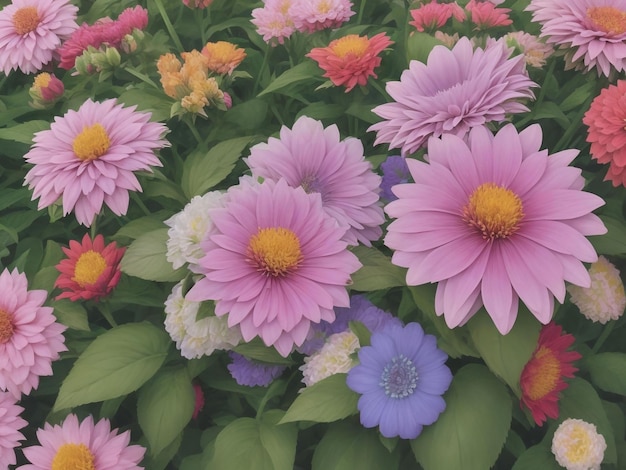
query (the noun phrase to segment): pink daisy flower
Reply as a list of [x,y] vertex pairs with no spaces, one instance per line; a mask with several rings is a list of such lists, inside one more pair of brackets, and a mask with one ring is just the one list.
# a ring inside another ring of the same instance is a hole
[[554,296],[562,304],[566,291],[564,280],[587,288],[591,281],[583,262],[595,262],[598,256],[586,236],[606,233],[605,225],[591,211],[605,203],[599,196],[582,191],[584,180],[579,169],[568,166],[579,150],[565,150],[549,156],[547,150],[540,150],[542,135],[540,125],[533,125],[519,133],[510,123],[494,135],[484,126],[471,129],[467,141],[451,134],[428,140],[428,164],[412,159],[406,160],[415,183],[394,186],[392,190],[399,199],[386,205],[387,214],[397,219],[389,225],[385,244],[394,250],[392,263],[408,268],[407,285],[438,283],[435,304],[437,314],[445,316],[446,323],[452,328],[464,323],[483,305],[502,335],[508,333],[516,320],[519,297],[543,325],[552,318]]
[[533,21],[541,23],[541,37],[547,37],[547,43],[557,45],[566,50],[565,58],[568,68],[582,69],[589,71],[596,67],[598,75],[609,76],[612,68],[619,72],[626,70],[626,1],[622,0],[532,0],[526,10],[533,11]]
[[160,137],[168,130],[163,124],[150,122],[151,113],[135,112],[135,106],[125,108],[112,99],[100,103],[88,100],[76,111],[70,110],[62,117],[56,117],[49,130],[40,131],[35,134],[33,147],[25,156],[26,161],[35,165],[26,175],[25,182],[33,192],[33,199],[40,198],[38,205],[39,209],[49,206],[62,197],[64,216],[74,210],[79,223],[89,227],[105,203],[117,216],[126,214],[129,203],[129,190],[141,191],[141,187],[135,175],[134,171],[150,171],[150,166],[163,166],[153,151],[170,145]]
[[474,49],[469,39],[463,36],[451,50],[444,46],[434,46],[428,58],[427,64],[412,60],[408,70],[403,71],[400,81],[387,82],[386,90],[395,101],[375,107],[372,111],[385,120],[371,126],[368,130],[377,132],[375,144],[388,143],[390,148],[401,148],[404,154],[410,154],[422,147],[430,136],[438,137],[448,132],[463,137],[473,126],[479,126],[491,121],[503,121],[509,113],[526,112],[528,108],[516,100],[534,97],[530,89],[537,85],[527,77],[523,56],[509,58],[510,52],[502,40],[485,50],[480,48]]
[[289,15],[293,21],[296,30],[305,33],[311,33],[319,30],[328,29],[334,29],[339,27],[356,13],[351,10],[353,4],[348,0],[293,0],[289,11]]
[[78,26],[75,21],[78,9],[67,0],[13,0],[11,4],[4,7],[0,12],[0,69],[7,75],[13,70],[19,69],[24,73],[32,73],[37,71],[53,59],[53,53],[58,47]]
[[437,0],[432,0],[430,3],[424,4],[417,9],[409,10],[414,21],[408,22],[420,32],[429,31],[433,31],[444,26],[449,19],[454,17],[458,21],[462,22],[467,18],[464,11],[456,2],[441,4],[437,3]]
[[16,405],[16,398],[11,394],[7,392],[0,392],[0,468],[8,469],[9,465],[16,465],[16,458],[14,449],[19,446],[19,441],[24,440],[24,436],[18,431],[29,424],[19,416],[23,409],[22,407]]
[[273,46],[277,44],[283,44],[285,39],[291,36],[295,31],[295,26],[293,20],[289,14],[289,10],[294,0],[265,0],[264,7],[253,9],[251,23],[257,27],[257,33],[263,37],[263,40]]
[[7,390],[17,399],[21,394],[28,395],[32,389],[38,389],[39,377],[52,375],[51,362],[59,358],[59,353],[66,350],[62,333],[67,328],[56,321],[52,308],[43,306],[48,294],[45,290],[28,290],[26,275],[6,269],[0,274],[0,390]]
[[145,448],[138,445],[130,445],[130,431],[119,433],[117,429],[111,429],[108,419],[102,419],[94,424],[93,416],[89,415],[80,423],[76,415],[70,413],[61,425],[52,425],[45,423],[44,428],[37,429],[37,437],[41,445],[26,447],[23,451],[30,464],[19,466],[20,470],[78,469],[101,470],[140,470],[144,468],[139,465],[145,453]]
[[509,17],[510,9],[506,8],[498,8],[492,3],[488,1],[484,1],[470,0],[465,9],[471,13],[471,22],[477,25],[477,28],[481,30],[501,26],[507,26],[512,24],[512,21]]
[[334,306],[349,307],[349,297],[345,287],[350,281],[350,277],[361,265],[342,239],[346,229],[325,213],[322,207],[322,198],[317,194],[308,195],[302,188],[292,188],[282,179],[277,182],[267,180],[261,184],[247,185],[229,193],[225,208],[212,209],[211,217],[215,228],[201,244],[206,255],[199,261],[199,272],[204,275],[187,294],[186,298],[191,301],[216,300],[215,312],[217,316],[228,315],[228,327],[239,325],[245,342],[259,336],[268,347],[273,345],[281,355],[287,356],[295,345],[300,346],[306,338],[312,324],[323,320],[331,322],[335,319]]
[[254,176],[276,181],[282,178],[292,187],[302,187],[306,193],[318,193],[321,197],[323,208],[327,214],[335,219],[347,231],[343,239],[353,246],[360,242],[368,246],[382,234],[380,226],[384,221],[384,214],[379,199],[381,177],[373,172],[371,164],[364,159],[362,142],[354,137],[341,141],[337,125],[332,125],[325,129],[321,122],[302,115],[294,124],[292,129],[282,126],[279,138],[270,138],[267,143],[258,144],[252,147],[246,161]]

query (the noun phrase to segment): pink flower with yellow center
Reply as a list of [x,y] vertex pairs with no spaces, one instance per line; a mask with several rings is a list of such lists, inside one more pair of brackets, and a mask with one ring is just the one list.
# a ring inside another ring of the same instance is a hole
[[263,40],[273,46],[284,43],[284,39],[289,37],[294,33],[295,29],[294,23],[292,18],[289,14],[290,7],[295,0],[265,0],[263,8],[257,8],[252,11],[252,18],[251,23],[257,27],[257,33],[263,37]]
[[54,285],[64,291],[55,298],[59,299],[67,298],[73,301],[94,299],[96,301],[110,293],[117,284],[121,275],[119,264],[125,252],[125,248],[117,248],[115,241],[105,246],[103,235],[97,235],[92,241],[88,234],[85,234],[81,243],[73,240],[69,241],[69,248],[62,248],[67,258],[62,260],[56,267],[60,274]]
[[348,0],[293,0],[288,12],[292,20],[296,30],[305,33],[310,33],[325,29],[333,29],[338,28],[352,16],[356,13],[351,10],[353,4]]
[[409,10],[414,21],[408,22],[420,32],[427,31],[431,32],[445,25],[449,19],[454,18],[458,21],[463,22],[466,18],[465,12],[456,2],[440,4],[433,0],[429,3],[423,4],[418,9]]
[[0,468],[7,469],[12,465],[16,464],[15,448],[19,447],[19,441],[24,440],[24,435],[18,431],[29,424],[19,416],[24,409],[16,404],[16,398],[11,394],[7,392],[0,392]]
[[377,79],[374,69],[379,66],[382,60],[379,56],[380,52],[393,43],[385,33],[380,33],[369,39],[365,36],[348,35],[336,40],[331,41],[328,47],[312,49],[307,56],[317,61],[320,68],[325,71],[324,76],[329,78],[335,86],[345,85],[346,93],[350,91],[357,85],[365,86],[370,75]]
[[205,45],[201,52],[208,60],[207,64],[208,70],[212,71],[218,74],[232,74],[233,70],[241,63],[246,56],[245,50],[239,48],[234,44],[224,41],[219,41],[217,42],[210,42]]
[[29,94],[33,101],[31,105],[37,109],[43,109],[50,107],[60,99],[64,92],[64,84],[55,75],[45,72],[38,74],[35,78]]

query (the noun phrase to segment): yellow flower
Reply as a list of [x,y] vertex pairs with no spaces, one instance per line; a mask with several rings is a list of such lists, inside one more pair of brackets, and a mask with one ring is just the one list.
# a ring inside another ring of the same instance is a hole
[[208,69],[219,74],[232,74],[233,70],[241,63],[246,56],[245,50],[239,48],[235,45],[231,43],[223,41],[214,42],[207,43],[202,50],[202,54],[207,58]]

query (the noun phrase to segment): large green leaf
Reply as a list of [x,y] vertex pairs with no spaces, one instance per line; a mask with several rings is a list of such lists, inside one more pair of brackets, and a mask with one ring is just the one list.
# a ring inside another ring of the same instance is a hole
[[72,329],[85,331],[89,331],[90,329],[88,322],[87,310],[79,303],[70,301],[66,299],[62,299],[57,301],[53,302],[54,314],[59,321],[59,322]]
[[626,396],[626,354],[622,353],[601,353],[590,357],[584,361],[584,366],[591,375],[591,381],[599,388],[606,391]]
[[470,364],[463,367],[455,375],[449,390],[444,396],[446,403],[446,409],[434,424],[425,428],[422,434],[411,442],[412,449],[418,462],[427,470],[484,470],[492,467],[501,451],[506,439],[510,426],[512,413],[511,409],[512,403],[505,386],[483,365]]
[[126,251],[120,265],[121,270],[127,274],[147,280],[166,282],[171,281],[177,281],[183,278],[186,272],[184,268],[174,270],[171,264],[167,261],[166,254],[167,250],[168,228],[162,228],[145,233],[132,242]]
[[42,120],[35,120],[13,126],[8,128],[0,129],[0,140],[9,140],[27,144],[31,144],[35,133],[40,131],[50,129],[50,123]]
[[191,419],[194,410],[195,394],[187,369],[183,367],[173,370],[164,370],[160,372],[142,387],[138,395],[137,410],[138,421],[149,443],[151,456],[156,456],[176,439]]
[[392,264],[390,258],[385,255],[375,248],[369,248],[362,246],[358,246],[351,250],[359,259],[363,266],[356,272],[352,276],[353,283],[350,287],[355,290],[362,291],[371,291],[389,288],[399,286],[404,286],[406,283],[405,278],[406,270]]
[[118,397],[135,391],[154,375],[164,362],[171,342],[169,337],[162,329],[146,322],[121,325],[102,334],[88,346],[77,360],[62,384],[53,411],[60,410],[94,402],[98,402]]
[[564,470],[556,461],[553,454],[552,454],[548,445],[541,444],[529,448],[523,453],[522,453],[513,466],[512,470]]
[[275,79],[262,91],[258,95],[259,97],[269,93],[276,92],[292,84],[306,80],[311,80],[312,77],[321,75],[320,70],[316,63],[309,60],[307,60],[289,69]]

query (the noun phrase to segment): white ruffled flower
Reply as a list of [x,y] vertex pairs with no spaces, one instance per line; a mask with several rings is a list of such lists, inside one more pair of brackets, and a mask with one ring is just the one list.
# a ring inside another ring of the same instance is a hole
[[303,382],[306,386],[310,386],[332,375],[339,373],[346,373],[356,364],[351,356],[360,346],[357,336],[349,330],[343,332],[334,334],[329,336],[322,348],[310,356],[304,359],[305,364],[299,368],[303,373]]
[[620,272],[604,256],[600,256],[597,262],[592,264],[589,273],[591,280],[591,286],[587,288],[572,285],[568,286],[568,292],[570,293],[572,302],[578,307],[583,315],[590,320],[604,324],[611,320],[616,320],[623,314],[626,307],[626,298],[624,286],[620,276]]
[[213,227],[209,215],[211,209],[223,207],[223,193],[219,191],[213,191],[201,196],[195,196],[181,211],[164,222],[169,226],[166,258],[173,266],[175,270],[187,263],[196,264],[204,254],[199,244]]
[[555,432],[553,437],[551,450],[559,464],[568,470],[600,470],[600,466],[607,446],[604,437],[596,431],[596,426],[579,419],[566,419],[559,426]]
[[202,302],[187,301],[182,294],[183,283],[181,280],[173,289],[171,294],[165,302],[165,308],[166,318],[164,323],[166,330],[180,351],[182,356],[188,359],[192,359],[210,355],[216,350],[231,350],[241,342],[242,337],[238,327],[229,328],[227,324],[227,317],[209,316],[196,321],[196,318]]

